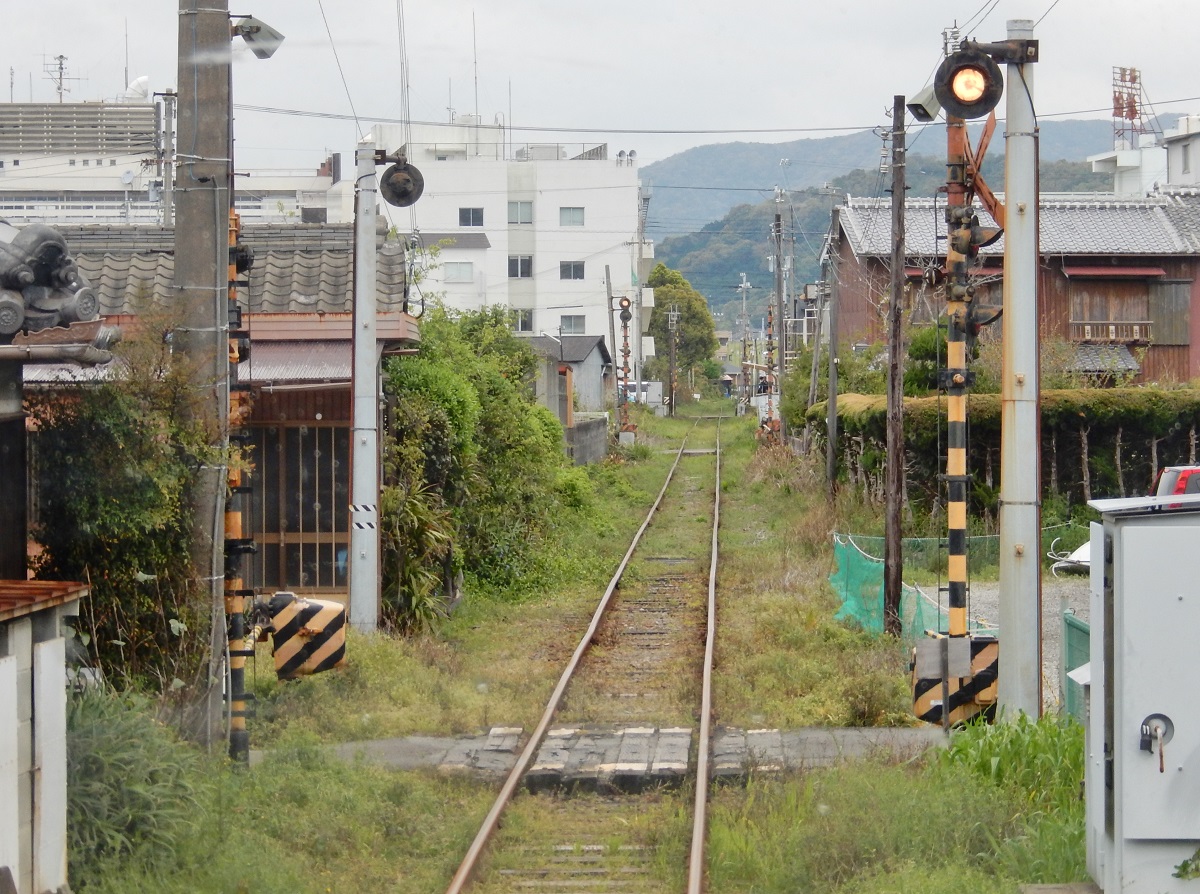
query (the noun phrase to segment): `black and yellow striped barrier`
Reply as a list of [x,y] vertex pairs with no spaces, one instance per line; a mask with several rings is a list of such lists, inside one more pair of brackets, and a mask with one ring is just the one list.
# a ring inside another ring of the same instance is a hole
[[302,598],[291,592],[283,591],[274,594],[267,604],[272,642],[272,650],[277,676],[281,679],[290,679],[331,669],[345,664],[345,643],[346,607],[338,602]]
[[918,677],[915,655],[911,668],[914,713],[921,720],[929,723],[944,724],[943,705],[948,695],[949,707],[949,725],[962,724],[980,715],[988,721],[994,720],[998,682],[999,646],[996,636],[970,636],[970,676],[958,677],[951,676],[944,688],[940,676]]

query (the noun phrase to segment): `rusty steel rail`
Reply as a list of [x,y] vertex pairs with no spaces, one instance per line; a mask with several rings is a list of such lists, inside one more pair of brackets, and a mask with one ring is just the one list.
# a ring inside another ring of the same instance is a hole
[[[522,778],[537,753],[559,707],[566,689],[595,636],[632,557],[664,498],[687,447],[690,431],[680,446],[662,487],[601,597],[590,623],[575,649],[547,703],[544,713],[514,765],[446,890],[446,894],[462,894],[470,884],[489,840],[498,828],[501,815],[514,796]],[[717,526],[717,509],[714,509],[713,548],[709,578],[707,634],[703,674],[699,758],[704,773],[697,778],[697,813],[702,813],[707,801],[707,781],[709,722],[711,711],[711,671],[713,656]],[[700,894],[703,875],[704,820],[701,816],[693,830],[692,852],[689,859],[692,874],[701,879],[694,884],[689,880],[688,894]],[[716,450],[717,469],[715,499],[719,507],[720,479],[720,416],[718,420]]]
[[716,590],[720,512],[721,472],[720,433],[721,417],[717,421],[714,502],[710,565],[708,582],[705,650],[703,664],[697,755],[693,829],[690,849],[687,894],[703,894],[704,880],[707,803],[709,784],[709,767],[712,707],[712,672],[714,661],[716,622]]

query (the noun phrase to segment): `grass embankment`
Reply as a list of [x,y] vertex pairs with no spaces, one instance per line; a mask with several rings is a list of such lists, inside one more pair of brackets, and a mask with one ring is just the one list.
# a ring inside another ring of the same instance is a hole
[[[339,763],[314,747],[326,743],[415,734],[446,735],[505,725],[532,726],[590,616],[595,599],[658,490],[671,457],[662,450],[678,444],[694,420],[641,418],[636,457],[591,468],[592,500],[558,518],[538,576],[516,592],[474,593],[437,631],[404,639],[351,637],[347,668],[294,683],[277,685],[264,654],[257,673],[258,717],[250,722],[253,744],[272,750],[267,760],[250,770],[232,771],[220,762],[199,761],[177,796],[195,805],[194,831],[149,847],[135,829],[84,863],[76,859],[76,891],[231,892],[442,891],[494,795],[491,786],[476,781]],[[901,766],[872,763],[786,777],[765,777],[719,791],[710,821],[712,889],[725,892],[826,890],[873,894],[894,891],[1015,891],[1016,881],[1069,881],[1082,873],[1081,733],[1049,723],[968,731],[947,754]],[[903,656],[897,648],[832,621],[836,605],[825,583],[830,567],[829,531],[864,527],[850,516],[869,510],[848,503],[827,505],[817,477],[781,452],[755,451],[752,420],[725,422],[720,635],[716,684],[717,721],[736,726],[867,725],[909,723]],[[673,844],[691,835],[680,793],[668,793],[649,827],[636,833],[647,843]],[[142,787],[136,773],[123,772],[114,787]]]

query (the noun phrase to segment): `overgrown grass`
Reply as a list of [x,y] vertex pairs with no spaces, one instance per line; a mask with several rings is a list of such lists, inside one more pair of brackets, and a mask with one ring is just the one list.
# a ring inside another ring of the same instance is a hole
[[381,890],[431,893],[443,891],[492,796],[491,787],[469,779],[400,772],[328,758],[308,736],[287,736],[261,764],[247,770],[201,755],[152,720],[142,704],[106,693],[96,693],[73,707],[69,751],[73,768],[70,823],[72,888],[90,894],[326,894],[333,891]]
[[1062,883],[1084,879],[1083,806],[1078,787],[1082,776],[1082,731],[1076,724],[1045,719],[990,726],[980,724],[957,733],[950,748],[933,757],[899,766],[868,762],[799,774],[783,779],[754,778],[744,789],[730,788],[718,792],[710,822],[710,877],[713,890],[765,894],[817,890],[864,894],[970,891],[1009,894],[1025,883]]
[[[585,471],[591,488],[577,478],[567,484],[578,503],[559,518],[533,576],[504,592],[469,584],[464,606],[432,632],[405,638],[350,636],[347,668],[293,683],[277,684],[265,651],[257,665],[258,717],[250,722],[253,745],[271,749],[263,764],[242,772],[171,748],[151,749],[148,764],[171,762],[197,794],[183,797],[193,827],[152,861],[116,853],[71,881],[76,890],[102,892],[320,892],[362,890],[442,891],[492,798],[489,785],[339,762],[316,748],[326,743],[415,734],[449,735],[502,724],[532,726],[625,546],[660,487],[674,447],[693,426],[694,419],[660,419],[637,413],[639,445]],[[893,767],[873,762],[784,777],[763,777],[717,792],[710,824],[712,890],[755,893],[818,890],[870,894],[961,891],[1014,893],[1019,881],[1068,881],[1082,877],[1081,732],[1045,721],[966,729],[943,756]],[[837,605],[826,581],[831,567],[830,531],[878,527],[871,508],[844,498],[825,500],[820,457],[807,464],[777,450],[757,450],[751,419],[724,422],[723,514],[716,708],[719,722],[740,726],[877,725],[911,723],[905,656],[897,645],[833,621]],[[639,834],[673,859],[690,834],[685,809],[667,802]],[[147,731],[108,740],[144,739],[162,732],[152,723]],[[679,866],[663,865],[663,878],[674,878]]]

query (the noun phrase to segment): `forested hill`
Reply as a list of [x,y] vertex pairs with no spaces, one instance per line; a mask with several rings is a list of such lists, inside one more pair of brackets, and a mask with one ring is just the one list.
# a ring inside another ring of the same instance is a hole
[[[778,143],[733,143],[699,146],[641,168],[642,181],[654,188],[648,211],[648,234],[658,242],[668,236],[692,233],[723,217],[737,204],[754,204],[771,198],[776,185],[794,191],[821,186],[858,169],[877,171],[884,142],[873,131],[863,131],[851,134]],[[1112,123],[1106,119],[1090,121],[1076,120],[1040,122],[1040,156],[1044,163],[1060,160],[1084,162],[1088,155],[1105,152],[1112,147]],[[943,126],[932,125],[908,130],[909,150],[937,159],[944,147]],[[994,165],[1003,154],[1003,133],[998,132],[987,155]],[[874,190],[851,189],[857,194],[874,194]],[[1001,190],[1004,184],[989,180],[994,189]],[[933,170],[944,170],[944,162],[937,161]],[[973,135],[978,133],[978,126],[972,126]]]
[[[753,288],[747,306],[755,323],[765,312],[766,300],[773,287],[773,275],[768,271],[767,258],[773,251],[771,232],[776,210],[782,214],[786,244],[790,245],[794,235],[796,283],[815,282],[819,277],[819,252],[829,225],[831,208],[847,194],[862,197],[886,197],[891,178],[881,176],[876,166],[834,177],[827,187],[812,187],[788,192],[785,201],[778,205],[773,198],[738,204],[719,219],[690,234],[667,237],[656,242],[655,257],[671,269],[679,270],[696,290],[707,298],[719,329],[731,329],[741,302],[735,288],[744,272]],[[1044,192],[1101,192],[1111,190],[1111,176],[1092,173],[1088,162],[1068,161],[1041,162],[1041,187]],[[946,176],[943,158],[915,153],[908,155],[908,196],[932,196]],[[984,164],[984,178],[998,191],[1003,189],[1003,162],[990,154]]]

